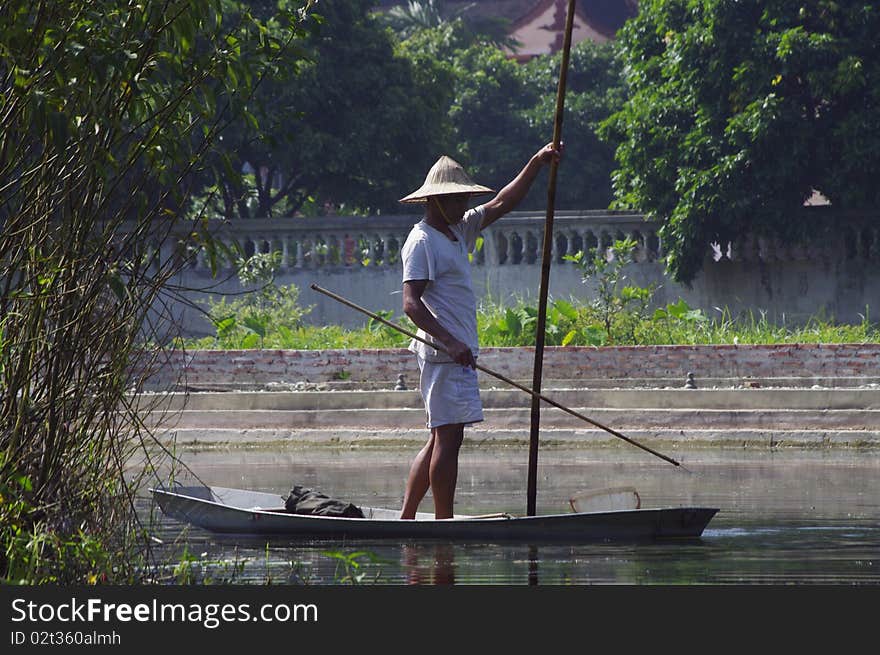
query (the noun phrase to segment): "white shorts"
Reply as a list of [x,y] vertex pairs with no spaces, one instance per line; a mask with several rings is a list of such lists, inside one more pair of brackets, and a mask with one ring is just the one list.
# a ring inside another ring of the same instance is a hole
[[477,370],[451,362],[431,362],[417,356],[420,372],[420,392],[425,405],[427,418],[426,427],[431,428],[451,424],[468,424],[483,421],[482,405],[479,390]]

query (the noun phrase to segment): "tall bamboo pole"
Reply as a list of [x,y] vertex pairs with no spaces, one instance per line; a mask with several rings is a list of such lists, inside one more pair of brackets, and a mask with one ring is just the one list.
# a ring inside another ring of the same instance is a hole
[[[551,163],[549,175],[547,207],[543,243],[542,268],[539,297],[532,388],[536,394],[540,394],[541,389],[549,276],[552,256],[553,226],[558,161],[554,159]],[[575,0],[569,0],[568,4],[560,74],[558,85],[553,140],[554,147],[558,149],[560,145],[564,108],[564,101],[567,73],[569,62],[575,5]],[[528,470],[527,515],[532,516],[536,515],[537,475],[537,463],[540,423],[540,398],[536,395],[532,397],[530,441]]]

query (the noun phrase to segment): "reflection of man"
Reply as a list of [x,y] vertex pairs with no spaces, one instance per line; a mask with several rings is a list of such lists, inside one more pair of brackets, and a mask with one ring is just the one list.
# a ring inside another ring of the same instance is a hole
[[[454,546],[450,544],[437,544],[433,546],[426,546],[403,544],[402,549],[404,570],[408,584],[414,585],[427,584],[455,584],[455,571]],[[430,554],[433,566],[420,566],[420,554],[426,555],[429,553],[420,553],[421,549],[433,551]]]
[[434,559],[434,584],[455,584],[455,576],[454,567],[455,563],[454,554],[454,546],[451,544],[438,544],[435,546]]
[[444,155],[430,169],[423,186],[400,201],[405,203],[425,202],[425,218],[412,228],[401,252],[403,263],[403,310],[419,329],[418,336],[441,346],[434,348],[414,339],[409,349],[416,353],[420,370],[420,390],[425,405],[430,438],[413,462],[408,477],[401,518],[412,520],[423,497],[431,489],[437,519],[452,518],[460,448],[465,425],[484,420],[475,366],[478,349],[475,296],[472,289],[469,255],[474,249],[479,232],[515,208],[524,197],[542,167],[561,155],[561,151],[548,144],[533,155],[517,176],[490,200],[474,209],[467,209],[471,196],[493,192],[490,188],[473,183],[459,163]]

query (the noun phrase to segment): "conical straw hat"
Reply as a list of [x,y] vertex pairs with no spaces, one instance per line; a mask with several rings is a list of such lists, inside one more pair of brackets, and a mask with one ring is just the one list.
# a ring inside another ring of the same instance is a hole
[[444,154],[437,161],[428,172],[424,183],[419,189],[400,199],[401,203],[412,203],[425,202],[429,196],[464,193],[477,194],[494,193],[493,189],[474,183],[466,173],[460,164]]

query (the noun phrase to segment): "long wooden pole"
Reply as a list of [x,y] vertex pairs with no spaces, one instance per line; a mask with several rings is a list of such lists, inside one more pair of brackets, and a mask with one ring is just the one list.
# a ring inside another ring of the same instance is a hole
[[[540,285],[533,373],[533,389],[536,395],[532,397],[527,497],[527,516],[536,515],[537,479],[537,463],[540,427],[540,394],[542,381],[543,355],[545,337],[546,315],[550,270],[552,257],[553,227],[558,161],[552,160],[549,174],[548,194],[543,243],[542,268]],[[561,65],[557,93],[553,140],[554,147],[558,149],[560,145],[564,108],[564,101],[571,43],[575,5],[575,0],[569,0],[567,13]]]
[[[679,462],[640,443],[576,411],[564,406],[556,401],[522,385],[503,375],[480,365],[476,363],[476,369],[488,374],[513,386],[531,395],[534,400],[542,400],[549,404],[589,423],[621,439],[676,466],[682,466]],[[440,344],[433,343],[402,327],[344,298],[313,283],[310,288],[368,316],[377,321],[425,344],[449,354]]]

